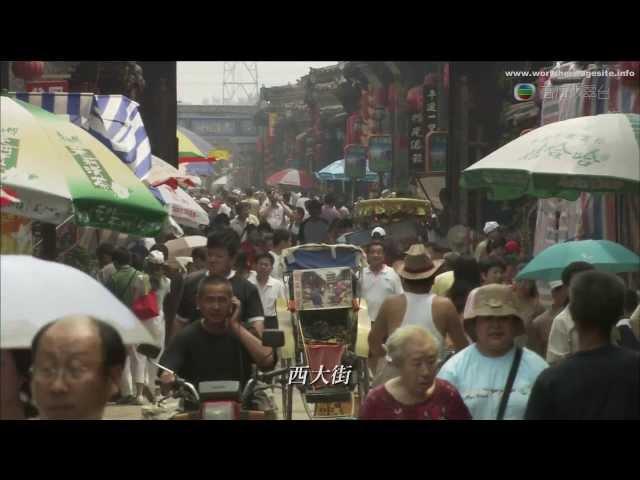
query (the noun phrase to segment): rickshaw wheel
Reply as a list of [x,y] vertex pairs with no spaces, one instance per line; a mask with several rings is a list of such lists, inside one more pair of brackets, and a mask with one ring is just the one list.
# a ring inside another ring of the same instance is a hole
[[[292,420],[292,401],[293,385],[289,385],[287,380],[283,379],[282,398],[283,418],[287,420]],[[288,360],[284,361],[286,367],[291,368],[291,360],[287,359]]]
[[370,381],[367,360],[363,358],[358,358],[358,391],[360,404],[362,404],[368,393],[370,388]]

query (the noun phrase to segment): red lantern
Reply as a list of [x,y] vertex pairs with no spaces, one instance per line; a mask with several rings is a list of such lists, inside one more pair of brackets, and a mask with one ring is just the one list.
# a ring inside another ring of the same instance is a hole
[[44,71],[44,62],[40,61],[30,61],[26,62],[12,62],[12,71],[14,75],[18,78],[28,81],[34,80],[39,78],[43,75]]
[[410,112],[422,112],[424,102],[423,87],[422,85],[411,88],[407,93],[407,98],[408,108]]

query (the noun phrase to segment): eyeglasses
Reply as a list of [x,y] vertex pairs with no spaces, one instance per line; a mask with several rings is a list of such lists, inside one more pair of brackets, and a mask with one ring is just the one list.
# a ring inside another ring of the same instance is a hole
[[60,367],[38,366],[32,367],[31,371],[34,379],[45,382],[50,383],[57,379],[60,374],[62,373],[65,380],[75,382],[82,380],[91,371],[88,367],[81,365],[72,365],[70,366]]

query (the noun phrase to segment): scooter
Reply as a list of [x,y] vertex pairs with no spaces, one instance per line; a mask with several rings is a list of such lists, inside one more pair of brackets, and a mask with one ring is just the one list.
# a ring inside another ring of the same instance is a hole
[[[263,420],[276,419],[275,413],[253,409],[256,392],[274,387],[283,389],[283,385],[269,385],[270,380],[289,373],[290,367],[277,369],[269,372],[262,373],[254,366],[251,378],[247,382],[242,392],[238,381],[217,381],[201,382],[196,390],[194,385],[179,377],[171,370],[159,364],[155,359],[160,353],[160,348],[153,345],[146,344],[138,346],[137,351],[148,358],[157,368],[174,376],[175,380],[171,388],[174,393],[160,400],[158,404],[170,397],[181,399],[181,411],[170,418],[174,420]],[[279,330],[267,329],[263,332],[262,344],[274,348],[274,355],[277,348],[284,346],[284,332]]]

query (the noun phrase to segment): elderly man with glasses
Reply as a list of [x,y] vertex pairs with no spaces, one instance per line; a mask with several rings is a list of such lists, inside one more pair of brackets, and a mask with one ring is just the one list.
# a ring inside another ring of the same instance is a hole
[[32,343],[33,364],[32,371],[32,394],[41,419],[54,420],[98,420],[102,419],[108,400],[117,392],[126,358],[126,350],[120,335],[112,326],[90,317],[82,316],[71,316],[58,320],[43,327],[35,336]]

